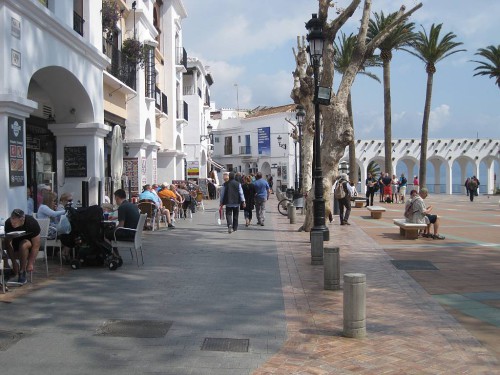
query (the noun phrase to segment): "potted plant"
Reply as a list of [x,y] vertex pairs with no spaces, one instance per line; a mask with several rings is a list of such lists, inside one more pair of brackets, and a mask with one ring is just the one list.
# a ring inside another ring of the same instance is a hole
[[120,19],[121,15],[119,8],[114,0],[102,0],[102,8],[101,12],[102,14],[102,30],[108,40],[112,39],[113,33],[117,28],[117,23]]
[[146,48],[143,43],[135,39],[130,38],[123,41],[122,50],[122,54],[126,56],[131,62],[137,65],[141,68],[143,68],[147,57],[147,53]]

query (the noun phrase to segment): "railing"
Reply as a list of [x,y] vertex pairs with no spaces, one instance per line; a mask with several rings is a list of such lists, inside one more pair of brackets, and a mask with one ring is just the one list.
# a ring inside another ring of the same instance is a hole
[[74,12],[73,15],[73,27],[74,31],[75,31],[82,36],[83,36],[83,25],[85,21],[82,16],[81,17],[78,13]]
[[177,119],[183,119],[187,121],[188,121],[188,105],[185,101],[179,100],[177,102],[177,109],[176,111]]
[[190,95],[194,95],[195,93],[194,86],[184,86],[183,91],[183,95],[187,96]]
[[177,47],[176,50],[176,65],[183,65],[187,70],[187,54],[186,50],[182,47]]
[[168,114],[168,100],[167,96],[163,93],[162,94],[162,101],[161,99],[162,107],[162,112],[166,114]]
[[121,51],[112,45],[111,42],[103,38],[103,53],[111,59],[111,65],[106,68],[106,71],[124,83],[131,88],[135,90],[136,88],[136,64],[128,60],[126,56],[121,53]]
[[251,146],[240,146],[240,150],[239,154],[242,155],[251,155]]

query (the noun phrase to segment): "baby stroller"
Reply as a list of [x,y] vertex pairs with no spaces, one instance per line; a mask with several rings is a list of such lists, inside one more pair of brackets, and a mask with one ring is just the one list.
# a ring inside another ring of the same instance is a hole
[[77,269],[84,265],[105,265],[111,270],[115,270],[123,264],[121,257],[115,255],[110,244],[104,241],[104,230],[102,225],[103,211],[100,206],[96,205],[85,208],[80,208],[66,207],[67,212],[67,216],[72,228],[70,234],[61,237],[61,240],[64,245],[74,248],[73,255],[70,264],[72,269]]

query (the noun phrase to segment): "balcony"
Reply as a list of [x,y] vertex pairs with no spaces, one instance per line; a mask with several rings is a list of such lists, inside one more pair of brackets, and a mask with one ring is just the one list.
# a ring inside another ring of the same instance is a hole
[[75,12],[73,12],[73,30],[75,31],[82,36],[83,36],[83,26],[85,21],[82,16]]
[[168,115],[168,101],[167,97],[163,92],[162,95],[162,112]]
[[186,50],[182,47],[177,47],[176,50],[176,58],[175,62],[177,66],[182,67],[184,67],[180,70],[187,70],[187,54]]
[[242,155],[251,155],[251,146],[240,146],[239,154]]
[[188,105],[185,101],[181,100],[178,100],[177,103],[177,111],[176,109],[177,120],[182,120],[188,121]]
[[184,86],[183,89],[183,94],[184,96],[193,95],[195,94],[195,90],[194,86]]
[[136,64],[128,60],[128,58],[121,53],[121,51],[111,44],[111,42],[103,38],[103,53],[111,59],[111,65],[106,68],[106,71],[125,84],[134,90],[136,90]]

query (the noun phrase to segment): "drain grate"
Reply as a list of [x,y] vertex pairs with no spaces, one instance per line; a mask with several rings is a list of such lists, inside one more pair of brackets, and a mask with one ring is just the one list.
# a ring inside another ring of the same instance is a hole
[[24,337],[24,333],[20,332],[18,332],[6,331],[0,330],[0,351],[5,351],[19,341]]
[[249,343],[249,339],[243,339],[221,338],[205,338],[202,346],[200,350],[211,351],[234,352],[248,352]]
[[439,270],[433,263],[429,261],[419,260],[391,260],[391,262],[397,269],[402,270]]
[[98,329],[96,335],[101,336],[121,337],[144,338],[160,338],[165,336],[170,328],[173,322],[169,321],[136,320],[109,320],[104,323],[102,327]]

